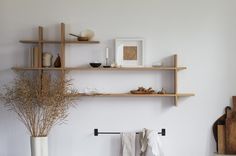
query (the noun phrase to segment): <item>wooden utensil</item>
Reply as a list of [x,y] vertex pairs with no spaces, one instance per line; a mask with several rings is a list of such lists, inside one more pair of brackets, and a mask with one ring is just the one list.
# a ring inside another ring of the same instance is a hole
[[87,37],[83,37],[73,34],[70,33],[69,35],[76,37],[77,37],[77,40],[80,41],[88,41],[90,39]]

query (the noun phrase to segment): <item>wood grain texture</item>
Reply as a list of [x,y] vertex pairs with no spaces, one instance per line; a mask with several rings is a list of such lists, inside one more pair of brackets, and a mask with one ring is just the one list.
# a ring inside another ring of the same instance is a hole
[[221,154],[225,154],[226,147],[225,146],[225,142],[226,144],[225,139],[225,125],[217,125],[217,131],[218,143],[217,147],[218,145],[218,153]]
[[178,70],[183,70],[187,68],[185,67],[129,67],[113,68],[101,68],[103,67],[99,68],[85,67],[68,67],[65,69],[70,70],[87,70],[102,71],[118,71],[120,70],[127,71],[125,70],[130,71],[140,71],[155,70],[168,70],[166,71],[171,70],[169,71],[173,70],[172,71],[176,70],[180,71]]
[[58,68],[48,67],[50,68],[46,68],[40,67],[42,68],[20,67],[13,67],[12,70],[61,70],[74,71],[72,70],[84,71],[88,70],[89,71],[147,71],[151,70],[155,71],[162,70],[166,71],[183,70],[187,68],[185,67],[176,67],[178,68],[172,67],[147,67],[125,68],[127,67],[119,68],[100,68],[84,67],[72,67]]
[[236,119],[234,118],[230,118],[226,119],[226,154],[236,154]]
[[183,97],[194,96],[194,94],[190,93],[186,93],[174,94],[170,93],[164,94],[139,94],[123,93],[101,93],[91,94],[82,93],[75,95],[78,96],[106,96],[110,97],[108,96],[115,97],[174,97],[178,96],[179,97]]
[[233,111],[236,112],[236,96],[234,96],[232,97],[233,105]]
[[61,63],[61,67],[64,68],[65,66],[65,24],[63,23],[61,23],[61,38],[60,51]]
[[236,103],[235,96],[232,97],[233,102],[233,106],[232,110],[229,114],[228,116],[227,114],[226,123],[226,154],[236,154],[236,116],[235,105]]
[[44,27],[40,26],[38,28],[38,41],[39,55],[39,59],[38,57],[39,61],[39,67],[42,67],[42,62],[43,48],[43,41],[42,43],[43,39],[43,28]]
[[[40,40],[42,41],[36,40],[21,40],[18,42],[28,44],[38,44],[40,41],[40,43],[51,44],[61,44],[61,41],[59,40]],[[69,40],[65,40],[65,43],[68,44],[97,44],[101,42],[98,41],[85,41]]]
[[[176,68],[174,71],[174,93],[176,94],[178,91],[178,76],[177,78],[178,71]],[[177,68],[178,66],[178,59],[177,55],[174,55],[174,67]],[[175,96],[174,102],[177,107],[178,101],[178,96]]]

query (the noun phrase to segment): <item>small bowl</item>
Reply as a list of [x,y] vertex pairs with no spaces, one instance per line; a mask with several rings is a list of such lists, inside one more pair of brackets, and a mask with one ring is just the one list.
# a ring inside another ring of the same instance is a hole
[[89,63],[91,67],[95,68],[99,68],[97,67],[101,66],[101,63]]
[[82,37],[81,36],[77,37],[77,40],[80,41],[88,41],[90,39],[87,37]]

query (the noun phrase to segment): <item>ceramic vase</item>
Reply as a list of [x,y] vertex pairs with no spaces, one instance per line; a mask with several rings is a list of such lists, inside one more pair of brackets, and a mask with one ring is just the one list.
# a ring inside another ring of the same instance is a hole
[[31,156],[48,156],[48,137],[31,137],[30,143],[31,145]]
[[44,52],[43,55],[43,67],[50,67],[52,64],[52,57],[53,57],[51,53],[47,52]]

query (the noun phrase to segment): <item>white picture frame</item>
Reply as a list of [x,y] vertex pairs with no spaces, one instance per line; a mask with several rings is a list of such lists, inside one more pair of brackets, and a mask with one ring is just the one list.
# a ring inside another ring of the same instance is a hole
[[122,67],[143,67],[144,65],[144,39],[142,38],[116,38],[115,41],[115,61],[117,66]]

